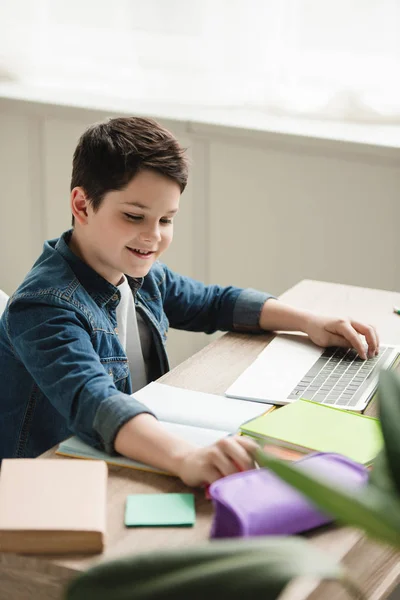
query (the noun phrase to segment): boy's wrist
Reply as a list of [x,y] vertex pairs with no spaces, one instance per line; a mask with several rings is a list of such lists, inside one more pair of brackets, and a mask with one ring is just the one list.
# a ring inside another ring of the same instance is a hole
[[116,437],[114,446],[116,451],[125,456],[153,466],[169,472],[180,477],[183,467],[184,460],[190,452],[197,448],[183,439],[169,433],[166,429],[152,414],[142,413],[133,418],[122,426]]
[[298,323],[297,330],[302,332],[308,334],[308,330],[310,325],[310,323],[313,317],[314,316],[312,312],[307,310],[299,310],[295,309],[297,313],[295,317]]
[[310,322],[313,318],[313,314],[311,311],[299,309],[286,305],[278,300],[274,299],[268,299],[265,303],[262,309],[259,323],[261,328],[268,331],[275,331],[279,330],[286,331],[300,331],[306,333],[309,327]]
[[175,475],[182,479],[182,475],[184,468],[184,464],[187,457],[195,448],[195,447],[188,444],[182,440],[180,440],[181,443],[174,448],[169,457],[170,466],[169,471]]

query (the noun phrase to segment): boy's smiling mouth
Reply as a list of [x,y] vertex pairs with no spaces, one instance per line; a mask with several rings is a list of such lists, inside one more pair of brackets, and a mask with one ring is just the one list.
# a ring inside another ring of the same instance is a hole
[[152,256],[155,252],[155,251],[144,250],[135,248],[126,247],[131,253],[137,257],[142,259],[146,259]]

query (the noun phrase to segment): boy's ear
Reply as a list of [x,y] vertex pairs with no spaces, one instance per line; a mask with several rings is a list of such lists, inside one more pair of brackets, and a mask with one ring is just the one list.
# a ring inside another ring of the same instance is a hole
[[74,217],[75,221],[81,225],[86,225],[88,218],[88,208],[89,202],[87,198],[86,194],[83,188],[79,187],[75,187],[71,192],[70,202],[71,204],[71,211]]

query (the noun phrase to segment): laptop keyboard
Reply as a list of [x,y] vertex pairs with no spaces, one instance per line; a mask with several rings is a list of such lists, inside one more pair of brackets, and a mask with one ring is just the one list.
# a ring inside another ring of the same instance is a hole
[[363,361],[358,355],[355,350],[335,347],[326,349],[321,356],[289,395],[289,399],[303,398],[340,407],[355,407],[361,399],[365,390],[370,384],[372,379],[390,351],[390,348],[382,348],[377,356]]

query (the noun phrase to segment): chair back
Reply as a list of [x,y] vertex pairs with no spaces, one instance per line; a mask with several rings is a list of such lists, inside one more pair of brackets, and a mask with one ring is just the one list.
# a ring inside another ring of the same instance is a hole
[[4,310],[9,297],[8,296],[5,292],[0,289],[0,317]]

